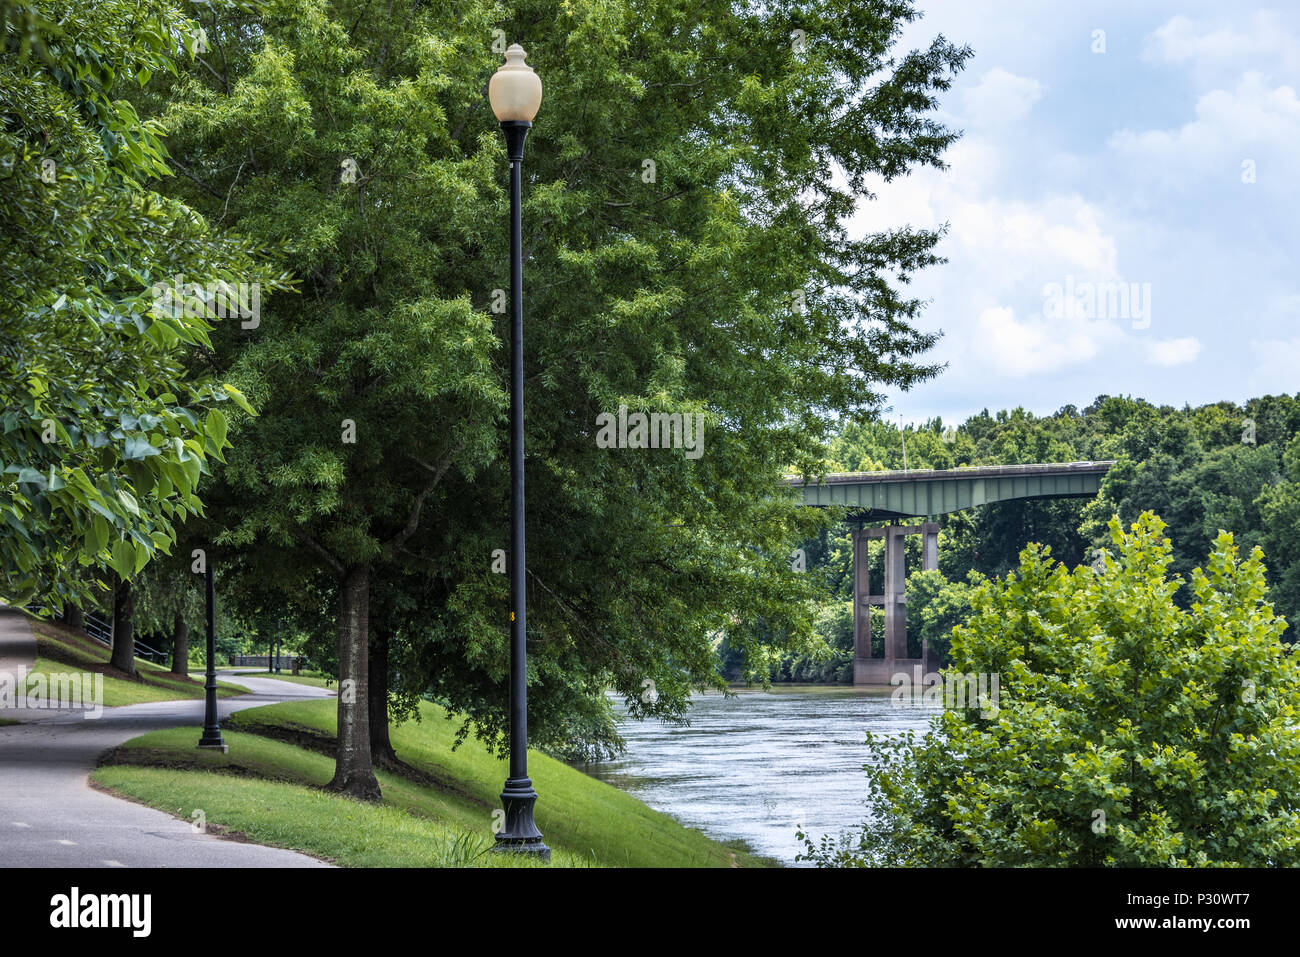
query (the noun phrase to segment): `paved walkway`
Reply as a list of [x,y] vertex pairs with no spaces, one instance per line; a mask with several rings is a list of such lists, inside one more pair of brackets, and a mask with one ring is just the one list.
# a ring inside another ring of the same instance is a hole
[[[93,790],[87,780],[102,753],[148,731],[181,726],[193,727],[196,744],[202,728],[204,701],[182,700],[104,709],[99,719],[89,719],[84,712],[10,711],[4,713],[25,723],[0,727],[0,867],[315,867],[328,866],[306,855],[194,832],[188,821]],[[227,677],[250,689],[252,694],[217,700],[222,720],[234,711],[282,701],[330,696],[330,692],[289,682],[241,675]],[[22,667],[30,668],[37,650],[24,614],[0,605],[0,671],[16,675]]]
[[36,654],[36,643],[24,614],[18,610],[0,603],[0,672],[15,675],[23,668],[31,668]]

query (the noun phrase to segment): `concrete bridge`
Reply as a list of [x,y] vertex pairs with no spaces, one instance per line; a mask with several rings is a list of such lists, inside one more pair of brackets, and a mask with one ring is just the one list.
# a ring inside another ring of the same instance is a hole
[[[887,520],[890,525],[856,528],[853,533],[854,685],[888,685],[892,676],[902,671],[910,676],[914,666],[921,666],[924,674],[938,669],[939,663],[924,646],[921,659],[907,658],[904,536],[911,534],[923,535],[922,565],[927,571],[938,567],[938,523],[898,524],[900,518],[937,516],[976,506],[1014,500],[1089,497],[1098,493],[1102,478],[1115,462],[1111,461],[957,468],[950,470],[912,470],[826,474],[819,482],[807,483],[802,478],[788,478],[786,483],[801,488],[806,506],[845,506],[849,519],[861,522]],[[871,595],[867,558],[868,538],[884,538],[885,551],[883,595]],[[882,605],[885,613],[884,657],[872,656],[869,606]]]

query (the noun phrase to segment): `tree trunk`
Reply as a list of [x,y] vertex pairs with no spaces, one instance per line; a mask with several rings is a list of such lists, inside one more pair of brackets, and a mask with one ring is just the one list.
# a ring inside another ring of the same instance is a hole
[[339,672],[337,753],[335,775],[327,787],[362,800],[377,801],[381,798],[380,788],[373,772],[370,745],[368,689],[368,629],[369,567],[355,566],[346,570],[339,580],[338,649]]
[[134,608],[134,599],[131,584],[119,578],[114,590],[113,619],[113,640],[110,665],[133,677],[136,673],[134,662],[134,651],[135,647],[133,618]]
[[78,606],[69,603],[64,606],[63,623],[68,627],[75,630],[84,630],[85,622],[85,617],[84,610]]
[[369,670],[369,724],[372,761],[378,766],[390,768],[397,764],[397,757],[390,741],[388,703],[389,670],[388,637],[381,629],[370,641],[368,666]]
[[183,616],[178,612],[174,617],[172,637],[173,647],[171,670],[173,674],[182,675],[188,675],[189,627]]

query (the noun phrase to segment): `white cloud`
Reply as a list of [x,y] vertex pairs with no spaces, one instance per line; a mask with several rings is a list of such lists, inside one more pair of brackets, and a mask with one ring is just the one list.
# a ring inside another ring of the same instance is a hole
[[1254,360],[1252,364],[1249,382],[1253,394],[1276,393],[1292,394],[1300,390],[1300,338],[1286,339],[1253,340],[1250,345]]
[[1300,293],[1288,293],[1275,296],[1268,304],[1271,310],[1290,316],[1295,315],[1300,315]]
[[1270,11],[1256,11],[1241,30],[1220,21],[1213,24],[1180,16],[1173,17],[1147,37],[1142,55],[1145,61],[1190,65],[1201,71],[1218,69],[1258,69],[1266,63],[1284,71],[1293,71],[1300,62],[1300,45],[1277,13]]
[[[965,0],[961,3],[931,3],[911,42],[917,47],[939,30],[977,49],[970,71],[942,98],[942,120],[967,132],[944,156],[952,168],[942,173],[923,169],[878,188],[879,202],[865,204],[856,225],[868,229],[951,226],[938,251],[949,263],[918,273],[906,291],[928,302],[920,325],[946,333],[932,358],[949,363],[942,376],[900,399],[900,409],[943,413],[1024,403],[1043,412],[1104,393],[1131,393],[1174,404],[1300,390],[1300,290],[1288,231],[1300,215],[1300,177],[1294,175],[1300,145],[1300,8],[1274,3],[1281,13],[1257,12],[1259,4],[1215,5],[1209,0],[1157,0],[1153,6],[1105,0],[1090,12],[1024,0]],[[1153,290],[1156,303],[1149,329],[1107,311],[1111,321],[1043,315],[1044,286],[1072,278],[1078,283],[1135,283]],[[1087,53],[1091,28],[1106,27],[1111,50],[1103,57]],[[1255,160],[1256,183],[1242,183],[1242,162]]]
[[1148,357],[1150,362],[1159,366],[1170,367],[1195,361],[1203,350],[1203,344],[1194,336],[1174,339],[1156,340],[1148,344]]
[[1050,320],[1032,316],[1022,321],[1016,320],[1013,309],[993,306],[982,311],[977,319],[970,342],[972,352],[979,361],[980,374],[986,376],[991,372],[1009,377],[1020,378],[1056,372],[1066,367],[1086,363],[1095,358],[1104,347],[1123,338],[1119,329],[1112,321],[1065,318]]
[[1170,130],[1118,131],[1108,141],[1113,149],[1144,164],[1151,175],[1164,179],[1188,180],[1208,174],[1238,178],[1243,159],[1255,160],[1257,180],[1264,183],[1266,177],[1275,177],[1289,183],[1295,155],[1300,148],[1300,101],[1293,86],[1270,87],[1258,72],[1243,75],[1234,90],[1216,89],[1202,95],[1195,106],[1196,119]]
[[971,269],[979,287],[993,293],[992,302],[1004,302],[1009,291],[1039,296],[1043,282],[1062,281],[1068,273],[1102,281],[1119,279],[1117,243],[1101,207],[1074,194],[1055,194],[1031,201],[1000,197],[990,186],[988,173],[998,154],[984,141],[972,139],[955,146],[950,155],[951,169],[942,173],[926,171],[878,188],[878,200],[861,205],[854,227],[866,231],[892,228],[905,224],[931,229],[947,221],[951,229],[939,250],[952,261],[945,274]]
[[855,225],[859,229],[885,229],[905,224],[929,229],[947,221],[950,230],[938,249],[949,263],[923,273],[912,291],[932,301],[924,324],[946,332],[935,358],[952,362],[943,379],[948,387],[984,389],[991,375],[1015,379],[1046,377],[1063,369],[1084,367],[1106,350],[1124,342],[1127,320],[1120,323],[1087,317],[1047,318],[1042,313],[1045,285],[1069,281],[1100,284],[1122,282],[1115,220],[1102,207],[1074,193],[1054,193],[1030,199],[1008,197],[996,181],[1003,155],[1009,147],[992,138],[967,136],[947,155],[951,168],[945,172],[925,171],[877,188],[877,200],[863,205]]
[[974,126],[1000,126],[1014,122],[1024,117],[1043,94],[1043,86],[1037,79],[1015,75],[1000,67],[996,67],[984,73],[978,84],[965,90],[963,97],[966,116]]

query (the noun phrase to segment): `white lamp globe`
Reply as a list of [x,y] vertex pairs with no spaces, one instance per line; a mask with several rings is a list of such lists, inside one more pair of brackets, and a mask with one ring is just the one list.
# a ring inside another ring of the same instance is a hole
[[496,118],[501,122],[532,122],[539,108],[542,96],[541,80],[530,66],[525,63],[526,52],[518,43],[511,45],[505,52],[505,62],[493,75],[489,84],[489,100]]

